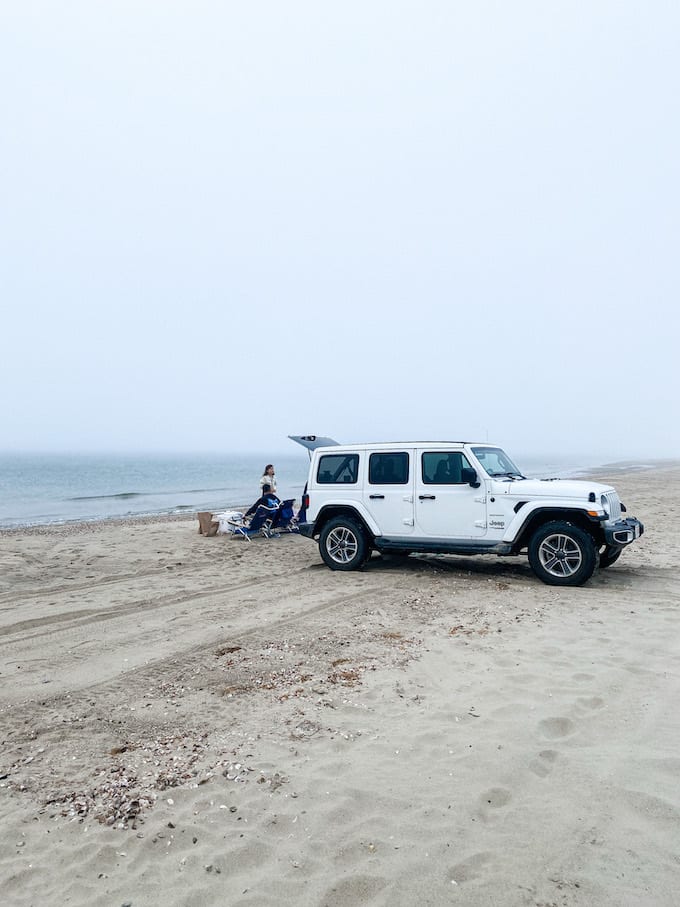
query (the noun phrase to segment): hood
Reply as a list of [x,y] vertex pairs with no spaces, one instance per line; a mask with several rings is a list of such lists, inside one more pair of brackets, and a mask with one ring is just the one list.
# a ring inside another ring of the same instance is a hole
[[513,480],[505,479],[489,479],[489,493],[500,495],[508,495],[513,497],[533,499],[542,497],[549,498],[565,498],[575,500],[587,501],[590,493],[594,493],[598,502],[601,495],[614,492],[614,487],[590,481],[559,479],[542,480],[536,479]]

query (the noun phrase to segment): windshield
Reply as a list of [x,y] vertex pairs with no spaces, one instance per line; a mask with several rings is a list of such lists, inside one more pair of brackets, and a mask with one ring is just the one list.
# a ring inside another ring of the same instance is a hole
[[491,477],[510,477],[523,478],[522,473],[502,449],[495,447],[473,447],[472,450],[478,460],[486,472]]

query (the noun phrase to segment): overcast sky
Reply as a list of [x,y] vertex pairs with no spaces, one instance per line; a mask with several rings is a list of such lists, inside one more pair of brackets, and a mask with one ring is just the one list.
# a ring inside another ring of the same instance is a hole
[[680,5],[673,2],[480,0],[297,2],[24,0],[0,4],[0,384],[3,400],[0,450],[292,451],[288,433],[323,433],[344,441],[401,438],[489,438],[516,453],[561,451],[607,456],[680,456],[678,291],[680,118]]

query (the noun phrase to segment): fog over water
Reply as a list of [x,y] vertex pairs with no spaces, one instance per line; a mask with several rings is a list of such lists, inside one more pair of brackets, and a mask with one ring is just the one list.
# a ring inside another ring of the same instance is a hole
[[315,432],[346,441],[416,438],[481,440],[501,443],[515,457],[565,455],[589,464],[622,458],[679,457],[677,336],[680,122],[678,111],[680,6],[663,2],[456,2],[239,3],[210,1],[162,3],[25,0],[0,10],[0,92],[3,109],[0,232],[2,451],[295,453],[287,434]]

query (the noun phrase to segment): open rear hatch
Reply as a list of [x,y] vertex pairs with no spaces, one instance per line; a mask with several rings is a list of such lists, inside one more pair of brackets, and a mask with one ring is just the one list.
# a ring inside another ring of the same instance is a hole
[[299,436],[287,436],[292,440],[306,448],[310,453],[317,448],[322,447],[339,446],[339,442],[327,437],[318,436],[311,434],[313,435]]

